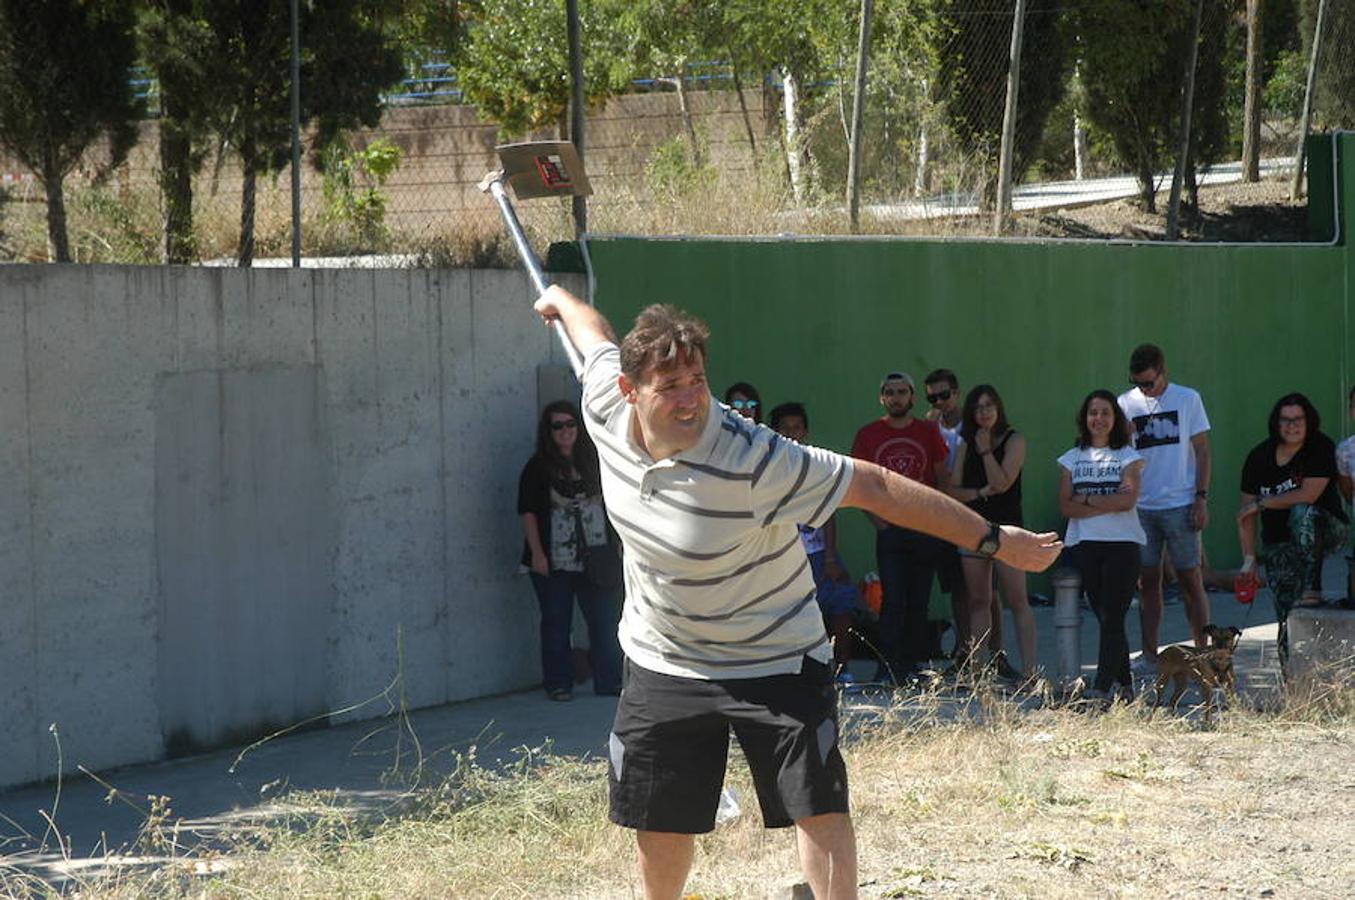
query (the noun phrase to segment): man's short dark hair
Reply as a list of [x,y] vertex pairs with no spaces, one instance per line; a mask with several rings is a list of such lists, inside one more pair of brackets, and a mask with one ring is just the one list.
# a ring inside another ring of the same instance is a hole
[[701,320],[671,305],[665,304],[653,304],[642,310],[636,318],[634,326],[621,342],[620,349],[622,373],[630,380],[638,383],[646,370],[653,366],[663,369],[676,364],[684,357],[692,356],[704,363],[709,329]]
[[958,389],[958,379],[955,373],[951,370],[944,368],[939,368],[928,373],[924,379],[924,385],[931,384],[935,384],[943,382],[947,383],[952,390]]
[[779,430],[780,423],[787,417],[796,416],[801,418],[807,431],[809,427],[809,420],[803,403],[793,401],[780,404],[771,410],[769,422],[772,430]]
[[1165,363],[1165,359],[1162,349],[1157,345],[1150,343],[1144,343],[1134,348],[1131,354],[1129,365],[1129,369],[1132,374],[1137,374],[1152,369],[1157,370],[1160,375]]

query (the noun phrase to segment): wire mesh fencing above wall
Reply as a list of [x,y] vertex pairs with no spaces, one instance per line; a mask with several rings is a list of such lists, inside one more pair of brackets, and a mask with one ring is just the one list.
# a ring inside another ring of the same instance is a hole
[[[1313,53],[1310,131],[1355,127],[1355,5],[1335,0],[1156,0],[1025,0],[1012,130],[1015,235],[1063,237],[1160,237],[1166,195],[1181,151],[1184,95],[1190,83],[1192,125],[1184,176],[1185,237],[1200,239],[1291,239],[1302,210],[1287,201],[1284,173],[1297,151]],[[678,98],[675,77],[637,79],[631,90],[589,111],[586,161],[596,193],[590,200],[590,231],[637,234],[719,234],[840,233],[847,231],[846,188],[860,2],[829,3],[839,19],[817,24],[812,53],[751,75],[716,57],[687,64]],[[875,0],[861,139],[861,231],[926,235],[986,234],[999,191],[998,170],[1018,4],[1010,0]],[[387,96],[382,122],[321,150],[307,139],[302,188],[302,252],[310,258],[381,254],[396,262],[477,265],[512,262],[512,254],[494,207],[477,185],[495,162],[498,128],[460,100],[454,62],[437,54],[416,57],[403,87]],[[158,121],[147,120],[128,162],[102,179],[97,148],[65,184],[73,256],[82,261],[159,262],[163,257]],[[207,142],[193,189],[195,253],[202,260],[231,261],[240,243],[242,170],[231,145]],[[0,257],[19,261],[46,259],[45,194],[32,172],[0,159]],[[254,231],[257,258],[289,256],[291,236],[289,180],[285,171],[259,179]],[[1254,29],[1262,184],[1212,188],[1219,179],[1236,179],[1245,127],[1249,27]],[[540,246],[575,237],[568,203],[542,199],[518,208],[530,236]],[[1216,205],[1274,211],[1281,228],[1250,222],[1245,236],[1208,211],[1210,191],[1222,191]]]

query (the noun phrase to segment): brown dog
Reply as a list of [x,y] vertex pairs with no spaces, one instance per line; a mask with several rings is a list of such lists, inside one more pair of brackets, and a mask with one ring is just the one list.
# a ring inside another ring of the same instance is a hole
[[1211,624],[1204,627],[1203,631],[1210,641],[1210,649],[1223,649],[1234,650],[1240,639],[1241,631],[1234,626],[1222,626]]
[[1241,631],[1234,626],[1220,626],[1211,624],[1205,627],[1204,631],[1210,641],[1210,650],[1227,652],[1226,658],[1220,654],[1214,657],[1216,667],[1223,687],[1231,694],[1235,689],[1235,675],[1233,663],[1234,652],[1240,640]]
[[1174,682],[1174,692],[1166,704],[1174,707],[1184,692],[1189,680],[1194,679],[1200,686],[1202,697],[1207,701],[1213,688],[1226,686],[1231,688],[1233,682],[1232,647],[1198,648],[1173,645],[1162,650],[1158,656],[1158,667],[1159,675],[1156,685],[1160,705],[1162,692],[1169,680]]

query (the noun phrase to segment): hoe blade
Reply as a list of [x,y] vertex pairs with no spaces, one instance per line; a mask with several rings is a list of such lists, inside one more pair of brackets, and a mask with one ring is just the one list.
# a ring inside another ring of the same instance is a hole
[[582,163],[573,143],[565,141],[541,141],[501,145],[496,148],[501,164],[503,182],[510,186],[518,199],[523,200],[546,196],[586,196],[593,193]]

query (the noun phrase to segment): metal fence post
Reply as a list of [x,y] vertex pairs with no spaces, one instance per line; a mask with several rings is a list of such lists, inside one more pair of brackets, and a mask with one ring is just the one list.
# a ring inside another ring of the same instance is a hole
[[1068,690],[1081,675],[1080,640],[1082,582],[1080,574],[1075,568],[1061,568],[1054,571],[1051,576],[1055,597],[1054,620],[1058,653],[1057,678],[1057,687],[1062,690]]

